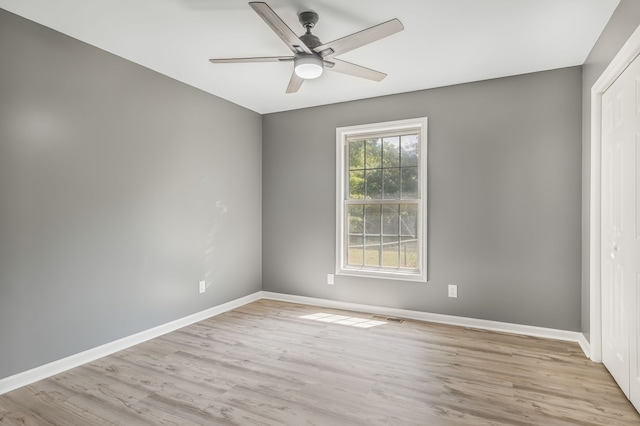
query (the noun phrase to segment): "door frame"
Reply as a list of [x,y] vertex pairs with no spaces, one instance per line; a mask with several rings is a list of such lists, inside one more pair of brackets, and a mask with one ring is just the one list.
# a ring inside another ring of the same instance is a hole
[[639,25],[596,82],[591,89],[591,141],[590,182],[590,266],[589,270],[590,282],[590,359],[595,362],[602,362],[602,326],[601,303],[601,171],[602,164],[601,155],[602,142],[601,135],[602,95],[624,71],[640,53],[640,27]]

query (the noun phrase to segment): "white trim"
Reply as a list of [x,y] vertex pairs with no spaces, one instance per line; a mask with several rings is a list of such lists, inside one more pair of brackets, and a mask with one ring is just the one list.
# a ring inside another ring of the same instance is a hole
[[[428,162],[428,117],[418,117],[416,118],[369,124],[340,127],[336,128],[336,251],[335,274],[341,275],[421,282],[427,282],[428,276],[427,248],[428,216],[427,170]],[[420,175],[419,224],[420,249],[418,272],[411,272],[376,270],[370,269],[346,268],[344,255],[345,221],[344,205],[346,184],[345,155],[345,145],[349,136],[365,134],[400,131],[408,129],[420,129]]]
[[640,53],[640,25],[620,50],[593,86],[591,90],[591,153],[590,176],[590,288],[590,358],[595,362],[602,362],[601,310],[601,260],[600,256],[601,236],[601,125],[602,95],[608,88]]
[[52,362],[0,380],[0,395],[10,391],[63,372],[136,345],[184,327],[223,313],[261,299],[262,291],[254,293],[179,319],[155,327],[120,339]]
[[589,345],[584,335],[579,332],[569,331],[533,326],[478,319],[417,311],[337,301],[262,291],[262,297],[266,299],[310,305],[322,307],[347,310],[417,320],[486,330],[566,341],[578,343],[587,357],[589,357]]
[[591,347],[589,342],[586,338],[583,333],[579,333],[578,340],[577,344],[578,343],[587,358],[591,358]]

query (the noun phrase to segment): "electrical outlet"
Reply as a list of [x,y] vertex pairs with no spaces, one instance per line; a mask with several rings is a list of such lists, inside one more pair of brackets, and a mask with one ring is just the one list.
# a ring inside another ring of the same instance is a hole
[[327,284],[330,285],[334,285],[334,274],[327,274]]
[[448,297],[453,298],[458,298],[457,285],[448,285]]
[[206,282],[203,280],[199,282],[199,293],[204,293],[206,290]]

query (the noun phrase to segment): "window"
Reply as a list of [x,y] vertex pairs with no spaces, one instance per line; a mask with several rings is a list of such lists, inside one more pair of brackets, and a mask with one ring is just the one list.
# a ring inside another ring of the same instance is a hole
[[337,146],[337,231],[336,274],[420,281],[426,281],[426,178],[427,152],[426,147],[427,117],[415,119],[338,128],[336,132]]

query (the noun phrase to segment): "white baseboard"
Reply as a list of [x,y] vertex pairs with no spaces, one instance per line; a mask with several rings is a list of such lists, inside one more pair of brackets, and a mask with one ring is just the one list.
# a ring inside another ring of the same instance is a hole
[[250,295],[230,301],[194,314],[155,327],[123,338],[61,359],[0,380],[0,395],[82,365],[103,357],[131,347],[173,331],[253,302],[259,300],[263,292],[259,291]]
[[582,333],[562,330],[447,315],[339,301],[261,291],[252,294],[205,310],[188,316],[67,357],[0,380],[0,395],[93,361],[195,323],[261,299],[265,299],[362,312],[473,328],[574,342],[578,343],[588,359],[590,355],[590,344]]
[[591,347],[590,343],[587,339],[584,334],[580,333],[579,334],[578,339],[578,343],[587,358],[591,359]]
[[589,343],[583,334],[578,332],[501,322],[417,311],[337,301],[263,291],[262,298],[266,299],[289,302],[311,305],[330,308],[341,309],[416,320],[481,329],[485,330],[510,333],[573,342],[578,343],[588,359],[589,357]]

